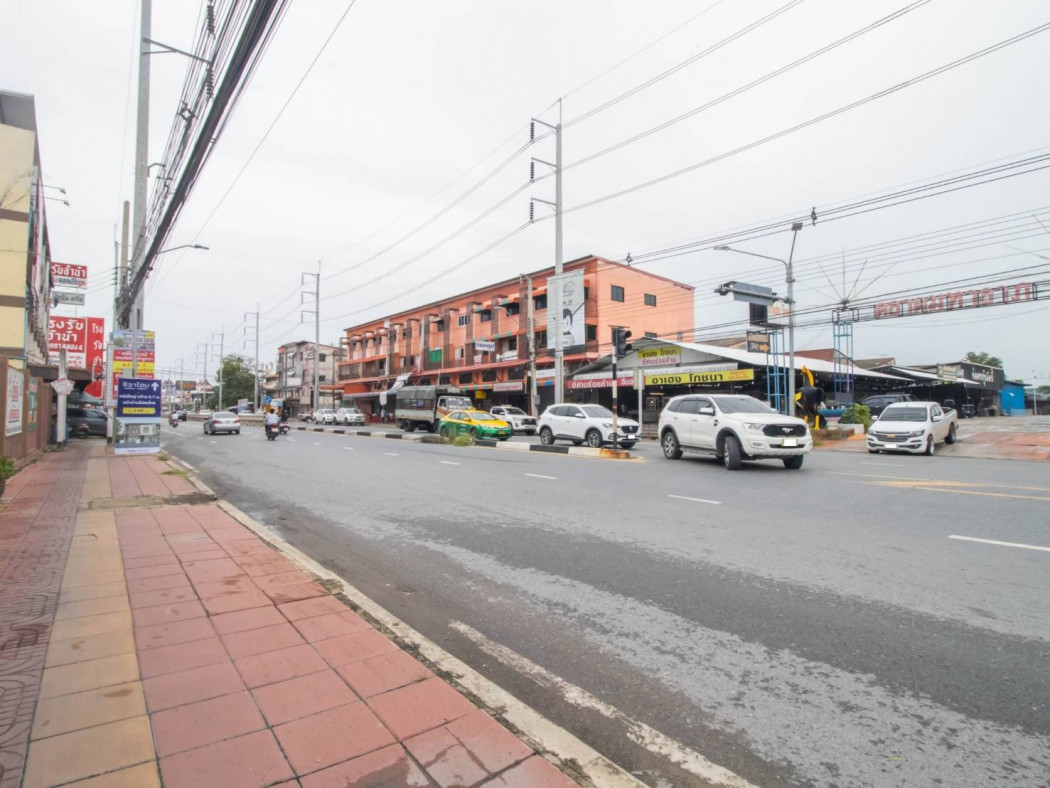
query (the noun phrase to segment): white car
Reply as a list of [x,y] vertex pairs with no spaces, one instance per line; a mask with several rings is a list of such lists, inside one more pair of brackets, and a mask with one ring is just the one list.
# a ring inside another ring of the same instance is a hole
[[514,432],[521,432],[530,435],[536,434],[537,430],[537,420],[523,411],[522,409],[512,406],[495,406],[490,409],[490,414],[510,424]]
[[365,426],[365,419],[362,413],[356,408],[340,408],[335,413],[335,423],[343,424],[348,426],[353,425]]
[[878,453],[882,451],[905,452],[916,454],[934,455],[938,443],[952,444],[956,443],[958,418],[955,409],[942,409],[937,402],[899,402],[886,407],[869,429],[867,435],[867,448],[870,453]]
[[336,411],[329,409],[318,409],[313,413],[312,421],[316,424],[336,424]]
[[[603,406],[595,404],[554,404],[546,409],[539,419],[538,425],[540,440],[544,445],[551,445],[557,440],[569,440],[577,446],[585,442],[591,447],[598,448],[613,442],[613,413]],[[625,418],[618,418],[617,423],[618,428],[617,441],[620,447],[626,449],[631,448],[639,438],[640,428],[636,420]]]
[[807,424],[801,419],[780,414],[761,401],[747,395],[689,394],[672,398],[661,413],[658,430],[664,455],[667,459],[678,460],[684,451],[708,454],[721,459],[728,470],[738,470],[744,460],[781,459],[787,469],[801,468],[805,454],[812,450],[812,441]]

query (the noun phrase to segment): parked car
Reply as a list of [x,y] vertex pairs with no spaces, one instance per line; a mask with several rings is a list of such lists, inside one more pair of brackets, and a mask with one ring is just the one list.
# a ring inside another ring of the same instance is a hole
[[535,417],[530,416],[521,409],[513,406],[493,406],[489,411],[492,415],[510,424],[515,432],[521,432],[525,434],[532,435],[536,434],[537,430],[537,421]]
[[206,418],[211,418],[213,414],[213,411],[209,409],[202,409],[196,414]]
[[661,413],[658,430],[664,455],[667,459],[678,460],[684,451],[708,454],[721,459],[728,470],[738,470],[744,460],[781,459],[786,469],[802,468],[804,457],[812,448],[812,440],[807,423],[796,417],[782,415],[764,403],[750,396],[714,394],[710,395],[690,394],[672,398]]
[[513,433],[513,429],[509,423],[481,410],[471,409],[453,411],[439,421],[438,431],[441,436],[450,439],[461,434],[466,434],[475,439],[480,438],[495,438],[501,441],[509,440]]
[[69,407],[66,411],[67,428],[71,436],[82,438],[91,436],[106,437],[107,433],[107,416],[104,411],[87,408]]
[[317,424],[336,424],[336,411],[331,409],[317,409],[312,416],[312,421]]
[[335,413],[335,423],[339,423],[348,426],[355,425],[365,426],[365,419],[363,414],[356,408],[340,408]]
[[864,399],[861,404],[869,408],[870,413],[873,418],[876,417],[888,406],[894,403],[915,401],[915,399],[911,394],[900,392],[902,393],[889,393],[870,396]]
[[237,415],[223,411],[212,414],[204,423],[203,429],[205,434],[217,434],[223,432],[227,433],[240,434],[241,430],[241,422]]
[[954,409],[943,409],[937,402],[905,402],[891,405],[885,408],[879,417],[870,427],[867,434],[867,448],[870,453],[878,453],[882,451],[896,451],[933,456],[939,443],[954,444],[957,436],[958,416]]
[[179,421],[187,421],[187,413],[184,409],[180,409],[175,411],[175,415]]
[[[602,405],[586,404],[580,405],[559,403],[548,407],[540,417],[538,425],[541,444],[550,445],[557,440],[568,440],[578,446],[585,442],[591,447],[598,448],[613,441],[613,413]],[[632,447],[639,438],[640,428],[637,420],[619,417],[617,439],[619,446],[626,449]]]

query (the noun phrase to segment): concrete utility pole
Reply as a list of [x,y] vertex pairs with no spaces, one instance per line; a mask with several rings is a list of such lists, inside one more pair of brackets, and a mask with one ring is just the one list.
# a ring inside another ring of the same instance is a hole
[[311,409],[315,411],[319,405],[319,393],[318,389],[319,381],[319,350],[320,322],[319,318],[320,310],[319,301],[321,264],[319,260],[316,273],[302,272],[301,286],[305,285],[307,276],[313,278],[315,283],[315,291],[301,291],[301,304],[303,296],[314,295],[314,310],[301,310],[301,321],[304,314],[314,314],[315,330],[313,377],[313,383],[311,397]]
[[[554,402],[564,401],[563,331],[562,278],[563,271],[562,192],[562,103],[560,98],[558,104],[558,123],[553,125],[537,119],[532,119],[531,140],[535,140],[535,124],[538,123],[554,131],[555,137],[555,160],[553,164],[533,157],[532,162],[538,162],[553,169],[555,176],[555,198],[554,202],[532,198],[534,202],[540,202],[553,207],[555,214],[555,257],[554,276],[548,280],[547,307],[549,316],[551,308],[555,310],[554,319],[555,381]],[[533,165],[531,174],[535,175]]]
[[534,315],[534,306],[532,280],[530,276],[522,274],[521,278],[526,282],[527,290],[527,332],[529,347],[529,414],[538,418],[538,402],[536,372],[535,334]]
[[224,353],[224,327],[221,332],[212,335],[212,349],[214,349],[215,336],[219,337],[219,349],[217,375],[219,387],[218,404],[218,410],[222,410],[224,406],[223,394],[224,388],[224,367],[223,363]]
[[789,351],[788,415],[795,415],[795,336],[796,307],[794,295],[793,256],[798,231],[803,227],[803,222],[795,222],[792,226],[793,235],[791,248],[786,266],[787,286],[788,290],[787,294],[789,307],[789,335],[788,339]]
[[[253,376],[254,380],[253,397],[253,412],[258,412],[260,407],[259,396],[259,327],[260,309],[258,304],[255,312],[248,312],[243,314],[245,322],[250,316],[254,318],[254,340],[245,339],[244,345],[253,340],[255,349]],[[251,326],[246,325],[243,330],[246,334]]]
[[207,383],[207,365],[209,349],[210,345],[208,341],[203,343],[197,343],[198,355],[203,354],[203,371],[201,391],[202,397],[202,402],[203,404],[205,393],[203,390],[203,385]]
[[[133,234],[136,258],[146,250],[138,248],[142,246],[147,204],[150,68],[149,40],[151,36],[151,0],[141,0],[140,32],[140,47],[137,107]],[[143,329],[145,288],[141,287],[136,297],[130,313],[130,327],[134,329]],[[139,266],[143,263],[140,257]]]

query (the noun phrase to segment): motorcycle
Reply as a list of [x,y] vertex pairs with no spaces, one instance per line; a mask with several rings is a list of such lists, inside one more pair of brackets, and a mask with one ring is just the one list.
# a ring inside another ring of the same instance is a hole
[[279,425],[279,434],[284,435],[288,434],[290,430],[290,425],[286,422],[281,422]]
[[179,420],[178,416],[174,413],[172,413],[169,418],[169,423],[171,427],[176,428],[179,426]]
[[275,425],[265,424],[265,430],[266,438],[271,441],[276,439],[276,438],[280,432],[280,428]]

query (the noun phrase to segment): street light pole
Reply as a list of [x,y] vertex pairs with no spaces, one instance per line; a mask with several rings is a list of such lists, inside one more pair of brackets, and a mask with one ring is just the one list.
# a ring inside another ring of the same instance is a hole
[[797,234],[803,227],[803,222],[796,222],[792,224],[793,237],[788,260],[738,249],[723,245],[713,247],[717,251],[728,251],[778,262],[785,266],[786,274],[788,312],[788,350],[789,354],[788,369],[788,399],[785,409],[786,415],[793,415],[794,411],[795,391],[795,344],[794,340],[795,322],[794,278],[793,273],[793,255],[797,238]]

